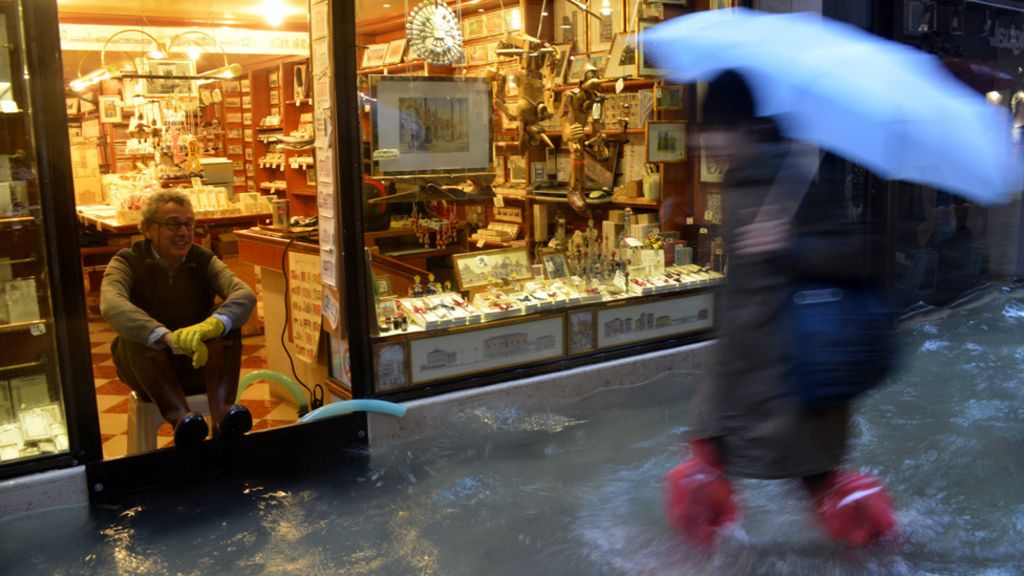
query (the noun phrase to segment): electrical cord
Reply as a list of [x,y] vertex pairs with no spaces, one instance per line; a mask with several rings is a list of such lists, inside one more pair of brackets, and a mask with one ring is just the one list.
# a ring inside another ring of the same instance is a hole
[[310,409],[314,410],[322,406],[324,402],[324,393],[322,384],[315,384],[313,389],[306,385],[298,375],[293,358],[286,344],[286,335],[290,319],[290,308],[288,305],[289,283],[289,276],[286,265],[288,251],[296,239],[294,237],[289,239],[282,253],[281,262],[281,269],[284,276],[284,321],[280,337],[281,346],[289,361],[292,373],[296,381],[306,390],[310,397]]

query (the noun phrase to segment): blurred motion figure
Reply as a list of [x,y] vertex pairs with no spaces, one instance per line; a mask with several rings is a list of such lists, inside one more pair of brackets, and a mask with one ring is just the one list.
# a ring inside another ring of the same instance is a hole
[[712,377],[703,382],[694,401],[692,457],[666,475],[666,511],[674,528],[685,537],[706,546],[712,542],[718,529],[736,520],[738,514],[727,475],[764,479],[799,478],[815,502],[817,516],[831,537],[853,545],[866,545],[894,528],[891,506],[879,480],[864,474],[840,470],[846,452],[850,418],[849,402],[809,404],[793,392],[793,352],[786,347],[787,311],[801,278],[827,278],[842,283],[872,282],[881,278],[879,247],[859,224],[848,224],[844,219],[842,186],[821,180],[804,195],[793,173],[797,168],[790,160],[792,148],[771,119],[756,116],[754,96],[743,76],[727,71],[711,82],[703,103],[702,147],[729,163],[721,196],[727,257],[727,280],[720,294],[719,330]]

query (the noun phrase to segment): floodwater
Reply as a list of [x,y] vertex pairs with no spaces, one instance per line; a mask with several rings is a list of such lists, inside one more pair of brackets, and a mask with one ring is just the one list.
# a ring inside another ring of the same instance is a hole
[[993,289],[987,296],[942,318],[920,319],[902,328],[907,361],[887,386],[862,402],[856,422],[851,464],[886,478],[898,512],[899,532],[886,541],[864,550],[848,550],[827,540],[814,523],[806,497],[792,482],[737,481],[743,519],[707,554],[687,547],[675,539],[661,513],[661,477],[681,459],[680,444],[696,374],[668,374],[642,385],[600,392],[558,411],[525,412],[511,405],[467,411],[439,424],[438,436],[373,455],[369,469],[289,476],[239,489],[235,486],[187,497],[155,496],[128,510],[58,510],[0,522],[0,571],[9,574],[39,574],[470,575],[872,575],[1024,575],[1024,290],[1004,295]]

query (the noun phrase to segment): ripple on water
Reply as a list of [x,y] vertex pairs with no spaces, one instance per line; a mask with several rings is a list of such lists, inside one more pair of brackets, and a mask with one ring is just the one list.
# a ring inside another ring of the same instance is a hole
[[951,346],[950,342],[936,339],[929,339],[924,342],[920,348],[920,352],[933,352],[943,350],[948,348]]

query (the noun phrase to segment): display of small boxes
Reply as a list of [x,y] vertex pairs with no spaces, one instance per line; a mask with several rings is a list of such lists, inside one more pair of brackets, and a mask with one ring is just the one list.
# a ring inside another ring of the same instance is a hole
[[443,293],[425,297],[425,300],[429,302],[432,306],[429,310],[448,314],[454,325],[478,323],[482,320],[482,314],[462,299],[460,295],[453,293]]
[[454,323],[452,317],[446,313],[445,309],[423,298],[406,298],[398,300],[399,305],[404,313],[409,317],[412,322],[428,330],[448,327]]
[[521,315],[525,312],[521,303],[510,298],[503,292],[483,292],[476,295],[472,303],[474,307],[482,313],[484,321],[489,321],[497,319]]

